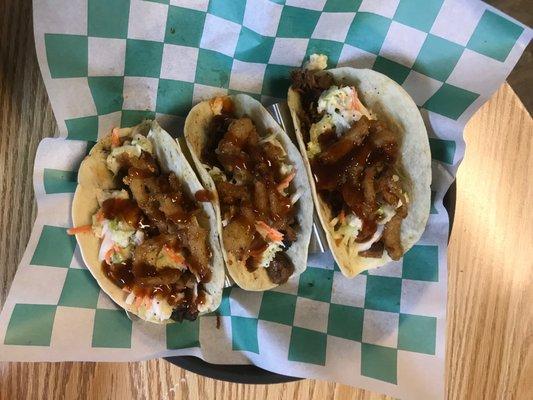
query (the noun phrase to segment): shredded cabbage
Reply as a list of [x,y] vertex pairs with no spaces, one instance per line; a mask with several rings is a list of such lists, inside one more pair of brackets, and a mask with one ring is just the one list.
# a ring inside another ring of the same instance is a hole
[[[345,217],[345,221],[341,224],[338,217],[333,218],[330,224],[334,229],[333,234],[334,239],[341,239],[341,244],[346,245],[351,245],[357,236],[362,227],[362,221],[355,214],[351,213]],[[338,224],[339,226],[335,228]]]
[[115,252],[111,257],[111,261],[113,264],[118,263],[116,264],[120,263],[124,260],[121,254],[117,252]]
[[135,295],[133,292],[130,292],[127,297],[126,296],[125,303],[128,305],[132,305],[134,301],[136,296]]
[[264,143],[273,141],[277,136],[277,132],[273,131],[270,132],[270,133],[259,140],[259,143]]
[[107,232],[104,231],[104,234],[109,234],[110,238],[118,245],[121,247],[127,247],[135,234],[135,230],[126,223],[116,219],[108,221],[107,228],[108,226]]
[[117,159],[118,156],[125,153],[133,157],[140,157],[142,150],[140,146],[132,146],[129,142],[125,142],[125,144],[119,147],[113,148],[107,158],[106,161],[108,169],[115,174],[117,174],[120,168],[120,165]]
[[310,141],[312,142],[308,142],[307,147],[308,147],[307,152],[308,158],[311,159],[321,152],[321,148],[319,144],[319,143],[314,142]]
[[341,224],[338,216],[332,219],[329,224],[333,229],[333,238],[341,240],[340,244],[350,247],[355,247],[358,252],[367,250],[376,242],[381,238],[384,228],[384,224],[379,224],[375,233],[367,242],[360,243],[354,242],[362,227],[362,220],[352,213],[350,213],[345,217],[345,221]]
[[[381,218],[378,222],[378,224],[383,225],[390,221],[392,218],[396,213],[396,208],[387,204],[381,206],[378,210],[378,214],[380,214]],[[398,205],[401,206],[401,200]]]
[[131,144],[135,146],[148,153],[153,154],[153,146],[151,140],[146,137],[140,134],[135,134],[133,137]]
[[205,164],[202,165],[206,168],[206,169],[213,180],[216,182],[224,181],[225,182],[227,181],[227,177],[225,175],[219,168],[215,166],[211,167]]
[[147,309],[143,304],[141,307],[141,312],[144,311],[144,315],[147,320],[152,321],[162,322],[168,320],[171,316],[173,310],[166,300],[160,297],[161,296],[157,296],[152,299],[150,308]]
[[263,252],[259,265],[264,268],[267,268],[275,256],[278,251],[281,251],[284,246],[281,242],[269,242],[267,249]]
[[317,111],[320,113],[324,112],[331,117],[332,122],[336,128],[336,134],[340,135],[346,131],[355,122],[361,118],[362,113],[354,108],[354,99],[357,99],[357,94],[355,88],[346,86],[340,88],[336,86],[332,86],[319,96]]
[[283,176],[287,176],[294,168],[295,167],[291,164],[289,164],[281,163],[280,168],[280,174]]
[[151,142],[148,138],[144,136],[139,134],[135,134],[132,139],[132,141],[125,141],[122,146],[116,147],[112,149],[109,155],[106,160],[107,166],[115,175],[121,167],[117,159],[118,156],[125,153],[132,157],[140,157],[143,150],[151,154],[153,153],[153,146]]
[[331,116],[325,114],[320,121],[311,125],[310,130],[310,142],[307,143],[308,148],[307,153],[309,158],[312,158],[321,152],[321,148],[317,138],[323,133],[333,128],[334,124],[333,124]]

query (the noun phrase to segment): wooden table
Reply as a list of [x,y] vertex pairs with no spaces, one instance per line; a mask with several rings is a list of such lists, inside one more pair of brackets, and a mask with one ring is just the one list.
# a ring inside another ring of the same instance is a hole
[[[447,353],[447,398],[460,399],[523,399],[533,391],[532,311],[533,297],[531,249],[533,242],[531,203],[533,198],[528,179],[533,176],[532,147],[533,121],[509,86],[505,84],[471,120],[465,132],[467,145],[466,155],[457,177],[457,203],[454,227],[449,248],[449,283]],[[32,171],[36,147],[42,138],[58,132],[34,54],[30,0],[24,0],[9,8],[6,1],[0,3],[0,307],[4,301],[28,239],[36,212],[32,186]],[[137,363],[0,363],[0,399],[120,398],[247,399],[353,399],[388,398],[343,385],[311,380],[271,386],[232,384],[201,377],[160,360]]]

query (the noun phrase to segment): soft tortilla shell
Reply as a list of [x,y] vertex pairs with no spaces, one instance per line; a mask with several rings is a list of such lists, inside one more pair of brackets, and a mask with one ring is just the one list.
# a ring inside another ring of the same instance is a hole
[[[118,187],[118,183],[114,181],[112,173],[107,169],[106,160],[108,152],[103,150],[110,147],[111,136],[107,135],[96,144],[81,164],[78,176],[78,184],[74,197],[72,208],[73,226],[81,226],[91,224],[93,215],[98,210],[97,191],[104,189],[113,189]],[[203,189],[190,166],[182,153],[178,143],[155,122],[147,121],[135,127],[120,129],[119,136],[124,137],[131,137],[137,132],[146,135],[151,141],[154,147],[156,159],[164,172],[173,172],[193,196],[196,191]],[[103,272],[98,256],[100,245],[100,239],[91,234],[77,234],[76,238],[80,247],[82,258],[101,288],[123,309],[145,319],[137,313],[135,307],[124,302],[127,294],[109,280]],[[210,282],[205,285],[206,291],[212,295],[213,304],[209,311],[215,310],[220,303],[224,278],[223,260],[220,250],[216,225],[216,217],[213,207],[208,203],[199,203],[209,218],[209,242],[212,252],[212,277]]]
[[[336,82],[355,87],[363,104],[379,119],[385,120],[391,128],[402,136],[401,157],[407,180],[409,184],[408,192],[410,200],[409,213],[402,223],[401,234],[401,241],[405,252],[411,248],[420,238],[425,228],[429,214],[430,205],[431,159],[429,144],[426,129],[417,107],[407,92],[398,84],[383,74],[367,69],[357,69],[344,67],[327,71],[333,76]],[[292,117],[300,150],[302,154],[311,185],[313,197],[322,226],[326,233],[328,244],[341,271],[346,277],[353,277],[365,270],[383,265],[392,260],[385,251],[381,258],[367,258],[359,256],[357,248],[337,245],[333,239],[332,230],[328,223],[333,217],[327,204],[321,200],[317,193],[306,150],[306,141],[301,125],[298,115],[305,112],[302,108],[300,94],[290,88],[288,94],[288,103]]]
[[[231,97],[235,107],[235,113],[237,117],[247,116],[252,119],[260,136],[264,137],[273,132],[277,134],[276,138],[282,145],[287,153],[290,160],[296,167],[296,175],[291,185],[292,192],[300,191],[302,195],[297,203],[297,212],[296,219],[300,227],[297,241],[293,243],[286,253],[293,263],[295,268],[294,274],[298,275],[305,270],[307,263],[308,248],[312,227],[312,215],[313,211],[312,196],[303,161],[296,147],[289,138],[264,107],[257,101],[249,96],[239,94]],[[233,256],[225,251],[223,243],[223,232],[219,201],[215,183],[200,160],[202,152],[207,143],[210,123],[214,115],[208,101],[204,101],[194,106],[187,117],[184,130],[186,141],[198,173],[204,186],[215,194],[213,204],[216,211],[222,251],[226,264],[227,269],[232,279],[244,290],[261,291],[270,289],[279,285],[271,282],[264,268],[259,268],[253,272],[249,272],[244,264]]]

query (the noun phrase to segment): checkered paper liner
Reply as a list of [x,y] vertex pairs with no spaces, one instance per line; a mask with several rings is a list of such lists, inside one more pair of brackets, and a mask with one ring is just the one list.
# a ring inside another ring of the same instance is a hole
[[[127,361],[182,354],[193,354],[215,363],[252,363],[277,373],[342,382],[404,398],[443,398],[444,388],[447,214],[441,201],[453,178],[464,151],[462,132],[465,123],[507,77],[531,38],[531,30],[481,2],[462,0],[289,0],[285,1],[203,0],[44,0],[34,2],[34,23],[37,54],[44,79],[61,133],[61,138],[43,140],[36,154],[34,184],[39,211],[34,229],[0,317],[0,359],[24,361],[89,360]],[[82,261],[75,239],[66,234],[79,163],[97,138],[115,126],[129,126],[156,116],[167,130],[179,135],[186,113],[194,103],[217,94],[246,93],[268,104],[286,97],[289,72],[313,53],[323,53],[329,56],[329,67],[344,66],[375,69],[393,78],[412,95],[427,125],[433,160],[432,206],[428,225],[422,239],[399,261],[361,274],[351,281],[342,276],[329,253],[310,255],[307,271],[281,287],[262,293],[246,292],[236,288],[225,289],[222,304],[216,313],[191,322],[161,326],[130,320],[99,288]]]

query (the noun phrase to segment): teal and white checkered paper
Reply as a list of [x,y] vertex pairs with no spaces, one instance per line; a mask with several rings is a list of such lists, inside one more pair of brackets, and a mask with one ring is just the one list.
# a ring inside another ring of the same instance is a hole
[[[477,0],[289,0],[285,1],[203,0],[43,0],[34,2],[34,30],[39,63],[61,133],[61,138],[44,140],[37,151],[34,182],[39,212],[30,240],[0,317],[0,359],[25,361],[54,360],[92,360],[127,361],[190,353],[215,363],[252,363],[278,373],[336,381],[405,398],[443,398],[444,378],[448,217],[442,201],[465,151],[462,133],[465,123],[507,77],[531,38],[531,30]],[[65,233],[71,224],[70,209],[78,165],[95,140],[115,126],[130,126],[147,117],[157,117],[167,130],[179,135],[185,114],[194,103],[219,93],[246,93],[267,104],[286,97],[289,73],[313,53],[323,53],[329,56],[329,67],[349,66],[379,70],[394,79],[412,95],[427,125],[433,160],[432,202],[430,220],[421,241],[399,261],[361,274],[351,281],[341,275],[330,254],[311,254],[306,272],[277,289],[262,293],[227,288],[219,310],[220,329],[215,315],[205,316],[194,322],[162,326],[132,321],[98,287],[83,263],[74,238]]]

